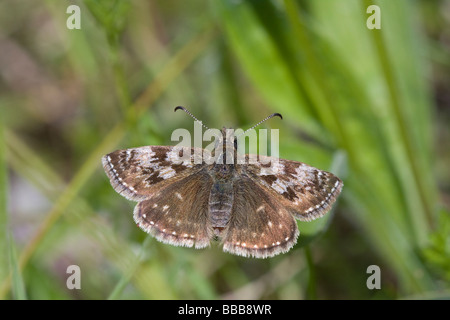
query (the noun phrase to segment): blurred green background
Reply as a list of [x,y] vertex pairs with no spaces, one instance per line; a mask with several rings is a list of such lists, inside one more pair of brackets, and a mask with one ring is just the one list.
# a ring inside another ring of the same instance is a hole
[[[143,1],[55,1],[5,0],[0,5],[0,299],[371,299],[450,298],[450,125],[450,1],[277,0]],[[209,127],[248,128],[274,111],[283,114],[284,120],[272,119],[260,127],[280,129],[280,157],[304,162],[336,174],[346,183],[332,213],[312,223],[299,223],[300,237],[296,246],[285,254],[266,260],[249,259],[225,254],[215,242],[209,249],[198,250],[161,244],[137,228],[132,217],[134,204],[114,192],[101,166],[101,156],[114,150],[147,145],[173,145],[170,136],[175,128],[193,129],[193,120],[181,112],[173,113],[174,106],[185,105]],[[81,270],[81,290],[67,290],[67,266],[78,265]],[[365,11],[373,3],[381,8],[381,30],[369,30],[365,23],[371,15]],[[69,4],[80,6],[81,30],[69,30],[66,25]],[[369,290],[366,285],[370,264],[381,268],[381,290]]]

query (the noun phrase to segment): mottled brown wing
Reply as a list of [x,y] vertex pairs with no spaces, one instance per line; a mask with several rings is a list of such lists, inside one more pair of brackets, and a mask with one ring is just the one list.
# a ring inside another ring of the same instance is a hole
[[247,177],[243,176],[242,179],[236,180],[233,186],[233,203],[230,220],[223,234],[223,251],[246,257],[267,258],[289,250],[296,242],[299,233],[296,221],[292,215],[284,208],[282,204],[265,189]]
[[258,184],[262,186],[298,219],[304,221],[308,221],[313,220],[322,216],[329,211],[332,205],[340,193],[343,186],[343,182],[333,174],[310,166],[303,163],[294,161],[261,156],[259,163],[243,166],[242,172]]
[[178,148],[170,146],[146,146],[142,147],[115,151],[106,155],[102,159],[103,167],[114,189],[120,194],[129,200],[140,201],[150,198],[154,193],[168,185],[185,177],[199,171],[203,167],[201,160],[196,159],[197,155],[194,152],[195,148],[187,148],[190,152],[189,156],[186,156],[186,160],[182,160],[183,153]]
[[164,187],[154,194],[150,199],[141,202],[134,208],[134,219],[138,226],[146,232],[152,235],[158,240],[162,242],[178,246],[201,248],[208,246],[213,233],[208,212],[208,203],[211,187],[213,182],[205,168],[193,174],[178,180]]

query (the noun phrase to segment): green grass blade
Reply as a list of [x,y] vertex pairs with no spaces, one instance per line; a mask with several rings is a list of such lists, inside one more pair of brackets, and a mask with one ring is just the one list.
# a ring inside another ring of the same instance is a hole
[[128,284],[132,278],[139,266],[142,262],[142,258],[149,246],[153,237],[147,236],[141,247],[140,253],[138,255],[127,272],[124,272],[123,275],[112,291],[110,295],[108,296],[108,300],[115,300],[120,299],[120,296],[125,288]]
[[6,160],[6,153],[5,138],[3,124],[3,120],[0,120],[0,279],[2,280],[6,278],[8,274],[8,238],[7,240],[8,230],[7,196],[8,190],[8,184]]
[[305,258],[307,262],[308,268],[308,281],[306,291],[306,295],[307,299],[312,300],[316,300],[317,298],[317,284],[315,268],[313,259],[310,247],[309,246],[305,246],[304,248]]
[[[297,81],[292,73],[283,53],[277,46],[276,40],[261,26],[258,15],[247,2],[242,2],[237,5],[231,1],[216,1],[213,5],[221,19],[226,33],[231,44],[248,75],[255,84],[261,95],[267,99],[269,105],[289,119],[301,121],[305,131],[310,132],[321,138],[321,131],[316,122],[307,102],[297,88]],[[264,68],[265,65],[272,66],[272,68]],[[259,48],[255,52],[254,48]]]
[[10,234],[9,239],[9,246],[8,250],[10,262],[10,268],[12,272],[12,288],[13,298],[17,300],[25,300],[27,299],[26,295],[24,282],[21,273],[14,244],[13,238]]

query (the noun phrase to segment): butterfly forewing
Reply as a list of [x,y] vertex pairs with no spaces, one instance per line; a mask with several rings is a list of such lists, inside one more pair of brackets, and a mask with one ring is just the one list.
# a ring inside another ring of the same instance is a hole
[[103,167],[109,178],[114,189],[120,194],[130,200],[137,201],[141,201],[149,198],[157,191],[165,186],[194,173],[201,169],[201,165],[193,159],[196,155],[193,148],[189,148],[190,154],[188,159],[184,161],[179,161],[182,155],[180,149],[168,146],[147,146],[116,151],[106,155],[102,159]]
[[269,157],[260,156],[261,164],[251,164],[245,167],[245,171],[255,182],[269,190],[271,195],[278,199],[297,219],[307,221],[313,220],[322,216],[329,210],[339,194],[342,188],[343,184],[341,180],[331,173],[324,171],[318,169],[300,162]]

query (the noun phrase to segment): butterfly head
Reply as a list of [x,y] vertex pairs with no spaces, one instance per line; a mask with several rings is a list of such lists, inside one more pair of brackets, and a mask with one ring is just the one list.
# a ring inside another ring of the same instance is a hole
[[234,129],[230,128],[223,127],[221,131],[221,136],[219,139],[219,144],[223,144],[225,150],[227,147],[232,150],[233,149],[237,149],[237,137],[236,137]]
[[235,163],[234,161],[236,157],[237,147],[237,139],[234,133],[234,129],[223,127],[221,131],[221,135],[216,141],[216,150],[220,151],[220,155],[217,162],[221,164],[226,164]]
[[[220,136],[216,137],[215,152],[219,151],[221,153],[217,159],[217,163],[230,164],[234,164],[237,156],[237,145],[238,137],[253,129],[262,123],[271,118],[276,116],[282,118],[281,114],[277,113],[273,113],[253,126],[249,129],[242,133],[237,136],[236,137],[234,129],[223,127]],[[174,111],[181,110],[185,112],[195,120],[200,122],[205,129],[210,129],[200,121],[189,111],[185,108],[181,106],[177,106]]]

